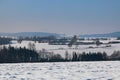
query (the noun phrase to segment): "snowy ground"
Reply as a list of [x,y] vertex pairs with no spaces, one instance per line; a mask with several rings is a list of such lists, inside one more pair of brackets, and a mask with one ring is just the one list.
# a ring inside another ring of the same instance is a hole
[[[120,52],[120,43],[118,44],[111,44],[110,43],[111,47],[104,47],[107,45],[103,44],[105,45],[100,45],[97,49],[96,47],[98,46],[94,45],[79,45],[77,49],[76,50],[76,46],[74,45],[70,48],[66,45],[50,45],[47,43],[39,43],[38,42],[34,44],[37,46],[36,47],[36,51],[37,49],[38,51],[44,49],[45,49],[49,52],[52,52],[61,54],[65,55],[64,54],[67,50],[69,54],[70,54],[74,52],[80,53],[85,52],[105,52],[109,55],[111,55],[114,51],[118,51],[119,50]],[[33,41],[22,41],[22,43],[20,44],[16,42],[18,41],[12,41],[13,44],[10,45],[16,47],[21,47],[19,46],[23,47],[26,46],[24,47],[28,47],[29,42],[30,43],[34,43]],[[108,40],[104,40],[100,42],[107,43],[108,41]],[[93,48],[88,48],[90,47],[95,47]]]
[[64,62],[54,63],[25,63],[9,64],[0,64],[0,80],[120,80],[120,62],[118,61],[113,61],[115,62],[109,61],[105,61],[107,62],[70,62],[62,63]]

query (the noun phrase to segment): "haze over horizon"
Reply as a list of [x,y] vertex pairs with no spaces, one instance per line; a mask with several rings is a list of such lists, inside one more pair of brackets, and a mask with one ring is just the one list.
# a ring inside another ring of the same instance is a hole
[[12,33],[21,32],[47,32],[52,33],[67,34],[71,35],[75,34],[79,35],[80,34],[93,34],[108,33],[113,32],[120,31],[120,0],[0,0],[0,32],[14,32]]

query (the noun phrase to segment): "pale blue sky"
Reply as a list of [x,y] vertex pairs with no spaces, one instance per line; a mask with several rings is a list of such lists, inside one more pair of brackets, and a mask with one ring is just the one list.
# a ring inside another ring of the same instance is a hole
[[50,32],[54,33],[71,34],[84,34],[103,33],[107,33],[111,32],[120,31],[120,0],[0,0],[0,32]]

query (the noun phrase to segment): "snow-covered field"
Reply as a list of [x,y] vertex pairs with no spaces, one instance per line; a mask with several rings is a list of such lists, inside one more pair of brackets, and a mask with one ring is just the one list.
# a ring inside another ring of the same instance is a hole
[[[25,63],[7,64],[0,64],[0,80],[120,80],[120,61],[108,61],[104,62],[100,61],[101,62],[69,62],[47,63]],[[77,49],[76,49],[74,44],[72,47],[73,48],[70,48],[66,45],[50,45],[47,43],[35,43],[32,41],[22,41],[22,43],[20,44],[16,42],[18,41],[12,41],[13,45],[12,43],[11,46],[16,47],[24,47],[24,45],[27,49],[29,43],[34,43],[36,46],[36,50],[38,51],[44,49],[46,49],[46,51],[51,52],[62,54],[64,54],[67,50],[70,54],[74,51],[78,53],[87,52],[107,52],[108,55],[110,55],[115,51],[120,50],[120,44],[111,44],[111,47],[105,47],[105,45],[102,45],[98,47],[95,46],[97,45],[79,45]],[[102,41],[106,43],[108,42],[106,41]],[[90,48],[91,46],[95,48]],[[6,46],[8,46],[7,44]]]
[[[32,41],[22,41],[22,43],[20,44],[16,42],[18,41],[12,41],[13,45],[12,43],[11,46],[18,47],[25,47],[23,46],[28,47],[29,42],[30,43],[34,43],[36,46],[36,50],[39,50],[37,51],[44,49],[46,49],[46,51],[51,52],[62,54],[64,55],[64,54],[67,50],[69,54],[73,53],[74,52],[80,53],[85,52],[89,52],[87,53],[92,52],[105,52],[109,55],[111,55],[114,51],[118,51],[119,50],[120,52],[120,43],[118,44],[111,44],[110,43],[111,47],[105,47],[106,45],[107,44],[101,45],[98,47],[95,45],[79,45],[77,49],[76,50],[76,46],[74,45],[70,48],[66,45],[50,45],[47,43],[37,43],[39,42],[35,43]],[[108,40],[104,40],[100,42],[107,43],[108,41]],[[94,48],[89,48],[92,47]],[[111,41],[113,41],[112,39]]]
[[0,80],[120,80],[120,62],[118,61],[113,61],[115,62],[109,61],[105,61],[107,62],[70,62],[62,63],[64,62],[54,63],[24,63],[8,64],[0,64]]

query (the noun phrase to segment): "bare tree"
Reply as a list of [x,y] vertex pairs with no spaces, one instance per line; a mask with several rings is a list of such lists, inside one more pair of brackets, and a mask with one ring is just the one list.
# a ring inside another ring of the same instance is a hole
[[71,46],[77,42],[77,36],[75,34],[74,36],[68,44],[68,47],[73,47]]
[[28,49],[32,50],[36,50],[36,47],[34,43],[28,43]]

